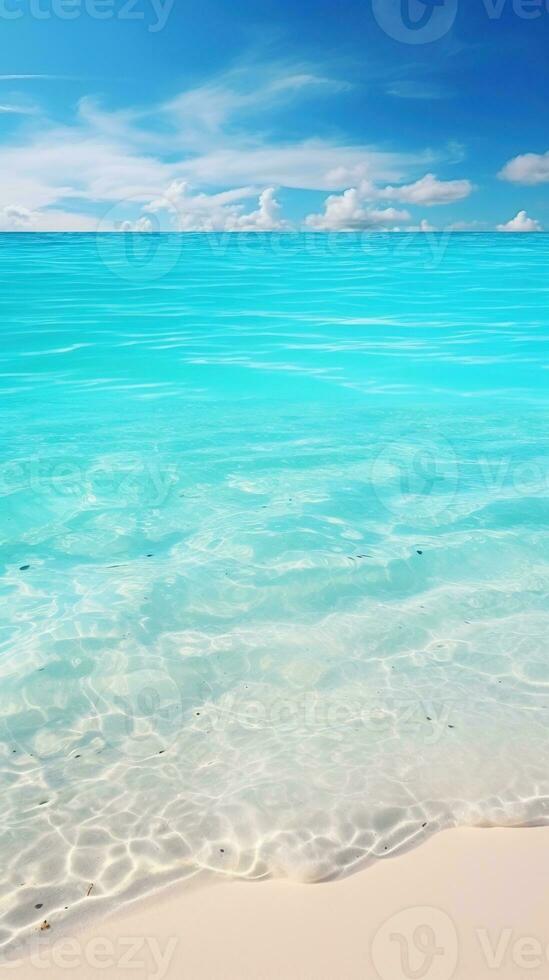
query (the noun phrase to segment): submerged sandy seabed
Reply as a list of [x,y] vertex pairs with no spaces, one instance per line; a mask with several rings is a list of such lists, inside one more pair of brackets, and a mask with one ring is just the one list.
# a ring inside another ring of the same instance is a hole
[[87,920],[76,935],[61,934],[53,921],[37,938],[29,954],[6,969],[6,975],[21,980],[74,977],[84,980],[114,980],[126,976],[139,980],[337,980],[465,980],[541,978],[549,976],[549,827],[516,829],[460,829],[441,832],[419,848],[397,857],[385,859],[346,879],[319,885],[305,885],[279,880],[256,883],[230,881],[193,888],[175,886],[103,919]]

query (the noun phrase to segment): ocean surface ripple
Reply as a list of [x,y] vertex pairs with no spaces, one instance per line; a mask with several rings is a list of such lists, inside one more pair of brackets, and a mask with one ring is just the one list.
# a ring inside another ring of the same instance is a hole
[[548,235],[53,235],[1,235],[0,468],[0,770],[3,810],[0,946],[11,947],[37,931],[43,920],[60,925],[92,905],[106,909],[174,880],[209,874],[255,878],[283,874],[307,881],[330,879],[417,843],[444,826],[549,823],[549,624]]

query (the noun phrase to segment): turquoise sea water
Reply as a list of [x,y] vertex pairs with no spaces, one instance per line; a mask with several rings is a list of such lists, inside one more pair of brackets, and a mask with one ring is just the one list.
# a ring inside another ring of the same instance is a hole
[[549,821],[549,439],[548,435],[549,235],[233,235],[12,235],[0,236],[1,333],[0,374],[0,772],[3,808],[0,943],[29,936],[45,917],[55,926],[88,906],[109,907],[171,880],[206,871],[257,878],[279,873],[313,881],[344,873],[452,825]]

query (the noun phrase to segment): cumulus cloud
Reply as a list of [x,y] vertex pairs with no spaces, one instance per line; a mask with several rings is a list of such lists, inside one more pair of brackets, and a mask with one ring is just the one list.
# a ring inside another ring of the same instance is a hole
[[523,210],[518,212],[516,216],[505,224],[501,224],[496,227],[499,232],[541,232],[542,228],[538,220],[528,217],[527,212]]
[[467,179],[463,179],[446,181],[440,180],[433,173],[427,173],[425,176],[413,183],[398,187],[389,186],[379,191],[380,196],[401,203],[429,206],[449,204],[468,197],[473,192],[473,184]]
[[320,214],[310,214],[306,219],[306,225],[309,229],[317,231],[347,231],[375,229],[380,230],[389,230],[396,224],[410,221],[410,214],[406,211],[401,211],[391,208],[378,210],[365,207],[360,191],[355,188],[350,188],[340,195],[331,195],[326,199],[324,212]]
[[[251,187],[236,188],[216,194],[194,193],[186,181],[178,180],[171,183],[164,194],[145,205],[143,209],[145,213],[159,214],[164,211],[168,214],[172,227],[182,231],[265,231],[288,230],[290,226],[281,216],[281,207],[275,196],[275,188],[271,187],[265,189],[258,195],[257,190]],[[239,202],[258,196],[257,209],[250,211],[245,211],[245,205]]]
[[549,151],[543,154],[530,153],[518,156],[509,161],[498,174],[499,178],[507,181],[527,185],[537,185],[542,183],[549,182]]
[[0,210],[0,230],[24,230],[29,228],[32,220],[32,213],[27,208],[17,205],[9,205]]
[[[467,179],[447,181],[440,180],[433,174],[429,173],[413,183],[396,186],[378,186],[376,182],[370,179],[360,181],[356,187],[347,188],[342,194],[329,196],[326,200],[323,214],[310,214],[306,219],[306,225],[316,230],[350,230],[380,227],[389,229],[396,224],[412,220],[408,211],[399,211],[394,208],[378,209],[372,207],[373,202],[388,201],[406,204],[428,206],[448,204],[468,196],[473,191],[473,185]],[[435,231],[434,227],[424,218],[419,226],[413,226],[411,230]]]
[[257,210],[247,214],[242,214],[233,219],[229,219],[226,230],[239,231],[262,231],[285,230],[289,227],[287,222],[281,218],[281,205],[276,201],[274,188],[268,188],[260,194]]

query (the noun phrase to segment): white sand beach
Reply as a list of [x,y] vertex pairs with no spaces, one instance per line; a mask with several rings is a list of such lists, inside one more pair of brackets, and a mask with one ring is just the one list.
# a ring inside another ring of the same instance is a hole
[[259,883],[229,881],[192,888],[177,886],[131,905],[106,919],[89,920],[76,935],[61,934],[53,920],[36,940],[30,953],[4,969],[17,980],[58,979],[70,976],[85,980],[111,980],[128,975],[136,980],[324,980],[413,980],[494,980],[549,976],[549,828],[455,829],[439,833],[423,845],[400,856],[385,859],[348,878],[320,885],[302,885],[278,879]]

